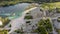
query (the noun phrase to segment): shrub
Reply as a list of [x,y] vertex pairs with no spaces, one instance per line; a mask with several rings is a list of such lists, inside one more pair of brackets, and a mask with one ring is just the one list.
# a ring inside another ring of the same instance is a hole
[[38,23],[37,27],[38,26],[39,27],[35,30],[41,34],[49,34],[47,33],[52,32],[53,28],[52,30],[52,26],[49,19],[43,20],[45,19],[41,19]]
[[29,15],[30,16],[25,16],[24,20],[25,19],[33,19],[33,17]]
[[30,23],[30,21],[26,21],[26,23]]
[[11,24],[8,26],[11,27]]
[[59,18],[58,16],[57,21],[60,22],[60,17]]
[[60,13],[60,8],[56,8],[57,13]]
[[27,13],[25,14],[29,14],[31,13]]
[[19,29],[14,31],[14,32],[18,33],[23,34],[23,31]]

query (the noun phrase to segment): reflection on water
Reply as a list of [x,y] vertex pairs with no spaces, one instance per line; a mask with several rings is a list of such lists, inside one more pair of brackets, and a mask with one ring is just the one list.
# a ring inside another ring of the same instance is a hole
[[0,16],[4,17],[15,18],[16,18],[22,15],[22,13],[24,10],[29,4],[30,3],[20,3],[22,4],[17,4],[13,6],[5,7],[0,7]]

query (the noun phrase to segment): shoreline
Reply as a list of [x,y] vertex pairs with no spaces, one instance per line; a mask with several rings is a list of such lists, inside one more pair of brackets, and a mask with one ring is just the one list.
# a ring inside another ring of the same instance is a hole
[[[22,18],[22,17],[24,18],[23,16],[25,16],[26,13],[30,12],[31,10],[33,10],[38,7],[34,7],[24,11],[24,12],[22,12],[22,16],[18,17],[19,18],[21,17]],[[12,20],[15,20],[15,19],[12,19]],[[16,18],[17,19],[17,18]]]
[[26,2],[14,1],[2,1],[4,2],[0,2],[0,7],[6,7],[14,5],[21,3],[36,3],[41,4],[41,1],[40,3],[38,2]]
[[[20,28],[19,27],[21,28],[22,24],[25,25],[24,17],[26,13],[30,11],[33,10],[38,7],[35,7],[28,10],[26,10],[23,12],[21,17],[17,18],[10,21],[11,25],[13,26],[11,27],[11,31],[9,32],[9,34],[14,31]],[[18,26],[17,24],[19,24]],[[17,21],[19,21],[17,22]],[[13,25],[13,24],[15,24]],[[14,26],[15,25],[15,26]],[[17,25],[17,26],[16,25]],[[17,27],[17,28],[16,28]],[[15,28],[15,29],[14,29]]]
[[34,7],[32,8],[31,8],[27,10],[24,11],[24,13],[27,13],[32,10],[38,7]]

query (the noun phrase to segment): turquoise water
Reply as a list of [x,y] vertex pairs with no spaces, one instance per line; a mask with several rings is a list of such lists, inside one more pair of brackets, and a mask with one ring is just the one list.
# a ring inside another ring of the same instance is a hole
[[31,4],[28,3],[20,3],[12,6],[4,7],[0,7],[0,17],[8,17],[10,19],[14,19],[19,17],[23,14],[21,13],[24,12],[25,8]]

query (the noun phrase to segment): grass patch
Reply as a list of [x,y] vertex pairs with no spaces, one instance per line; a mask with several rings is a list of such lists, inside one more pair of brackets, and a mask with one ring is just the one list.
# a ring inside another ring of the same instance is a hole
[[8,34],[8,31],[6,30],[0,30],[0,34]]
[[47,9],[52,10],[56,8],[60,8],[60,2],[55,2],[53,3],[45,3],[41,4],[42,9]]

